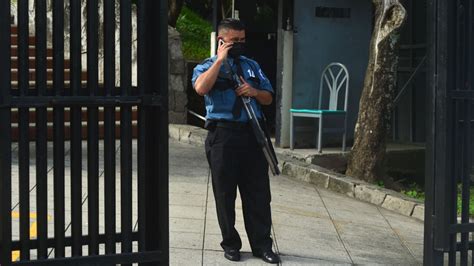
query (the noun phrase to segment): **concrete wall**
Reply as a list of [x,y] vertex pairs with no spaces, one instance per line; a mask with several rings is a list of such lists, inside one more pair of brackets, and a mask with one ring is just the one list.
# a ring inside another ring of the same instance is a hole
[[[319,85],[321,73],[325,66],[332,62],[340,62],[346,65],[349,71],[350,77],[348,112],[348,128],[349,138],[352,138],[354,126],[357,118],[359,101],[368,59],[368,52],[372,26],[372,5],[370,0],[295,0],[294,5],[294,58],[293,85],[293,97],[292,104],[294,108],[315,108],[318,102],[319,92]],[[350,8],[350,18],[338,18],[316,17],[315,13],[316,7]],[[304,125],[314,125],[314,120],[300,122]],[[314,143],[315,133],[311,131],[311,139]],[[328,100],[327,96],[323,96],[323,102]]]

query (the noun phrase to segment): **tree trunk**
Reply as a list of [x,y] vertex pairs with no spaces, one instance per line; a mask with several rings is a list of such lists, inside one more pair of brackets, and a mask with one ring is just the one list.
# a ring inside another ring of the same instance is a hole
[[176,23],[181,11],[183,4],[184,0],[168,0],[169,7],[168,8],[168,25],[169,25],[175,28],[176,27]]
[[384,164],[386,144],[386,136],[389,129],[396,82],[396,73],[398,62],[397,48],[399,41],[400,29],[406,17],[406,12],[401,3],[397,0],[372,0],[375,7],[375,23],[370,46],[370,53],[360,104],[358,118],[355,128],[354,143],[348,162],[347,175],[361,179],[370,182],[383,179],[385,174],[384,168]]

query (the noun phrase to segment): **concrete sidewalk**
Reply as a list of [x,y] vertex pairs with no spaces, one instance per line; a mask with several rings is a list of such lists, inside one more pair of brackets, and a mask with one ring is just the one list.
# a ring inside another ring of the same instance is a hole
[[[420,221],[391,212],[379,207],[299,181],[283,176],[271,177],[273,228],[274,249],[281,254],[283,265],[317,264],[376,264],[419,265],[422,261],[423,225]],[[209,169],[202,146],[186,144],[170,140],[170,260],[171,265],[215,265],[236,264],[225,259],[219,244],[221,238],[216,216],[215,204],[212,192]],[[252,257],[244,229],[240,199],[237,199],[237,217],[236,227],[241,235],[243,242],[242,263],[256,265],[265,264],[260,259]],[[83,196],[84,222],[83,233],[87,232],[87,163],[84,141],[83,164]],[[12,211],[18,214],[18,180],[13,180],[13,194]],[[48,205],[49,222],[49,237],[54,236],[52,194]],[[18,238],[18,217],[13,217],[14,238]],[[36,189],[34,176],[30,183],[31,190],[30,197],[35,198]],[[69,151],[65,157],[67,177],[69,173]],[[16,147],[13,146],[13,163],[18,164]],[[101,233],[103,230],[103,207],[99,211],[101,219]],[[53,187],[51,168],[47,185]],[[120,230],[120,213],[117,212],[117,230]],[[30,169],[31,173],[35,173],[34,161],[32,157]],[[71,208],[68,196],[66,194],[66,208]],[[14,178],[17,178],[17,166],[13,165]],[[30,147],[30,154],[35,155],[33,142]],[[120,191],[117,185],[117,202],[120,202]],[[66,182],[66,192],[70,191],[68,176]],[[136,160],[136,146],[134,141],[134,160]],[[136,193],[133,193],[133,201],[136,205]],[[36,205],[32,204],[31,211],[35,212]],[[48,150],[52,153],[52,146],[49,142]],[[136,210],[134,210],[134,224],[136,224]],[[101,189],[103,189],[103,178],[100,178]],[[70,236],[70,225],[65,233]],[[69,215],[66,215],[66,222],[70,223]],[[132,184],[136,187],[136,175]],[[103,200],[102,192],[98,199]],[[101,162],[100,167],[102,174],[103,166]],[[136,173],[136,162],[133,169]],[[86,246],[83,254],[87,254]]]
[[[274,247],[281,255],[283,265],[317,264],[378,264],[417,265],[422,263],[423,225],[420,221],[397,214],[367,203],[322,189],[284,176],[271,177],[273,230]],[[203,148],[175,142],[170,142],[170,195],[171,265],[181,265],[238,264],[226,260],[219,245],[220,233],[216,218],[216,213],[209,172]],[[242,261],[247,264],[258,265],[265,263],[251,255],[243,224],[240,199],[237,199],[237,217],[236,227],[243,240]]]

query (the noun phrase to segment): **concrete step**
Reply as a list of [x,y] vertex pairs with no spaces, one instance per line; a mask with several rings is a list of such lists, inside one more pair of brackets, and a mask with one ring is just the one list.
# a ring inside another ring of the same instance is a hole
[[[12,88],[14,89],[18,89],[18,81],[16,80],[12,80],[11,83]],[[34,80],[30,80],[29,83],[29,87],[30,89],[34,89],[36,87],[36,83]],[[63,88],[70,88],[70,81],[65,79]],[[47,80],[47,88],[52,88],[53,86],[53,81],[51,80]],[[84,79],[82,82],[81,80],[81,86],[84,87],[88,84],[87,83]]]
[[[19,110],[15,108],[16,109],[12,109],[11,114],[12,123],[19,123]],[[34,123],[36,120],[36,111],[32,107],[28,113],[29,123]],[[47,122],[53,122],[54,120],[53,112],[53,108],[47,108]],[[65,122],[70,122],[71,113],[69,108],[65,108],[64,114],[64,118]],[[87,108],[81,108],[81,117],[82,121],[87,121],[88,113]],[[132,109],[132,120],[134,121],[138,120],[138,109],[135,105]],[[103,107],[99,107],[98,116],[99,114],[99,121],[103,121],[104,119],[105,112]],[[115,116],[116,120],[120,120],[120,115],[121,113],[120,108],[116,107],[115,110]]]
[[[34,123],[31,123],[28,129],[29,142],[36,140],[36,127]],[[19,141],[19,129],[17,123],[12,123],[12,141]],[[69,140],[71,131],[70,128],[70,122],[64,122],[64,136],[65,140]],[[48,141],[53,141],[53,123],[48,123],[47,130],[47,137]],[[132,137],[137,139],[138,135],[138,127],[136,121],[132,121]],[[85,140],[87,139],[87,122],[82,122],[81,135],[82,133],[82,139]],[[121,130],[120,121],[116,121],[115,129],[115,133],[116,139],[120,139],[120,132]],[[104,125],[103,121],[99,121],[99,139],[104,139]]]
[[[36,50],[34,45],[29,45],[28,50],[28,54],[31,58],[32,55],[33,57],[36,56]],[[18,45],[11,45],[11,56],[13,57],[17,57],[18,55]],[[51,48],[47,48],[47,57],[52,57],[53,55],[53,49]]]
[[[11,77],[12,81],[18,81],[18,77],[19,73],[18,74],[18,69],[12,69],[11,72]],[[36,70],[34,69],[29,69],[29,71],[28,76],[29,80],[35,80],[36,78]],[[47,74],[46,72],[47,79],[48,81],[53,80],[54,72],[52,69],[47,69]],[[71,76],[70,69],[64,69],[64,79],[66,80],[70,80]],[[81,80],[86,82],[87,78],[87,72],[82,71],[81,76]]]
[[[16,34],[12,34],[11,37],[11,45],[18,45],[19,36]],[[28,36],[28,44],[31,45],[35,45],[36,39],[36,38],[37,37],[29,35],[31,36]]]
[[[19,57],[17,56],[12,56],[11,59],[11,68],[16,69],[19,67]],[[36,67],[36,57],[32,56],[31,56],[29,57],[28,58],[28,68],[33,69]],[[53,67],[53,57],[47,57],[46,60],[47,67],[48,69],[52,69]],[[66,69],[70,68],[70,60],[66,59],[64,61],[64,68]]]

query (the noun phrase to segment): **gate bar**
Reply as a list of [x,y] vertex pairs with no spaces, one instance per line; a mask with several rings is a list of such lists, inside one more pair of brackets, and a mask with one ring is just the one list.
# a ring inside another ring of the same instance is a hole
[[[127,253],[132,251],[132,240],[131,238],[133,225],[132,222],[132,173],[132,149],[131,106],[122,106],[120,116],[121,123],[120,126],[121,131],[120,138],[121,178],[121,231],[123,235],[123,239],[121,245],[121,249],[122,253]],[[132,31],[131,24],[132,20],[131,11],[131,0],[120,0],[120,77],[121,95],[128,96],[131,94],[131,43]]]
[[[146,158],[145,147],[147,143],[146,141],[147,116],[146,107],[142,106],[138,106],[138,135],[137,160],[138,190],[143,193],[138,193],[138,225],[139,239],[138,244],[139,252],[146,251],[146,225],[145,221],[146,209],[146,178],[146,170],[145,172],[146,164],[145,162]],[[146,57],[145,59],[146,51],[146,47],[145,43],[146,39],[146,27],[145,12],[146,4],[144,0],[138,0],[137,5],[137,41],[138,45],[137,50],[137,65],[138,69],[137,78],[139,93],[141,95],[145,95],[146,77]]]
[[[20,222],[20,240],[22,244],[20,252],[20,260],[30,260],[30,249],[29,245],[30,233],[30,199],[29,195],[30,191],[30,169],[29,128],[29,108],[19,108],[19,141],[18,146],[19,156],[19,178]],[[29,78],[28,71],[29,66],[28,51],[29,26],[28,11],[28,0],[18,0],[18,23],[17,27],[18,31],[18,83],[20,95],[27,95],[28,91]]]
[[[104,161],[105,211],[105,248],[106,254],[114,254],[116,251],[114,238],[116,231],[116,202],[116,197],[115,193],[116,187],[116,180],[115,125],[115,107],[104,107]],[[104,84],[107,97],[112,97],[115,87],[115,0],[104,0]]]
[[[64,116],[64,107],[54,107],[53,112],[54,121],[53,124],[53,142],[54,190],[54,235],[55,239],[54,252],[55,258],[60,258],[65,257],[65,204],[64,200],[65,196],[65,146],[64,141],[65,137]],[[54,92],[57,97],[64,95],[64,88],[63,90],[64,79],[64,0],[53,0],[53,49],[54,53],[53,58],[53,86]]]
[[[72,244],[72,257],[82,256],[82,246],[79,241],[82,235],[82,154],[81,111],[80,107],[75,106],[71,108],[71,147],[70,151],[71,155],[71,227],[73,243]],[[71,88],[73,96],[79,95],[81,87],[81,74],[82,70],[81,63],[81,1],[70,1],[70,46],[71,56],[70,60],[71,70]]]
[[[0,147],[2,147],[0,150],[0,218],[0,264],[6,266],[11,264],[11,210],[11,120],[11,112],[8,106],[5,108],[0,108]],[[9,104],[10,94],[10,88],[11,76],[10,71],[11,62],[10,51],[11,41],[5,41],[10,39],[11,26],[10,25],[10,1],[0,1],[0,40],[5,40],[0,42],[0,75],[0,104],[5,105]]]
[[[36,108],[36,194],[37,226],[39,245],[37,252],[38,259],[47,259],[47,247],[46,242],[48,235],[47,213],[48,191],[47,180],[48,182],[47,155],[47,111],[45,107]],[[46,15],[46,1],[35,1],[36,10],[35,11],[35,17],[36,53],[35,58],[36,66],[36,89],[39,96],[46,94],[46,85],[47,81],[46,74]]]
[[[99,148],[98,107],[88,107],[88,118],[87,127],[88,131],[87,138],[87,154],[88,160],[87,164],[88,172],[88,226],[90,239],[88,255],[99,255],[99,244],[98,240],[99,228]],[[87,1],[87,86],[89,89],[89,96],[95,96],[98,92],[98,45],[98,23],[99,17],[98,8],[99,10],[98,1]]]

